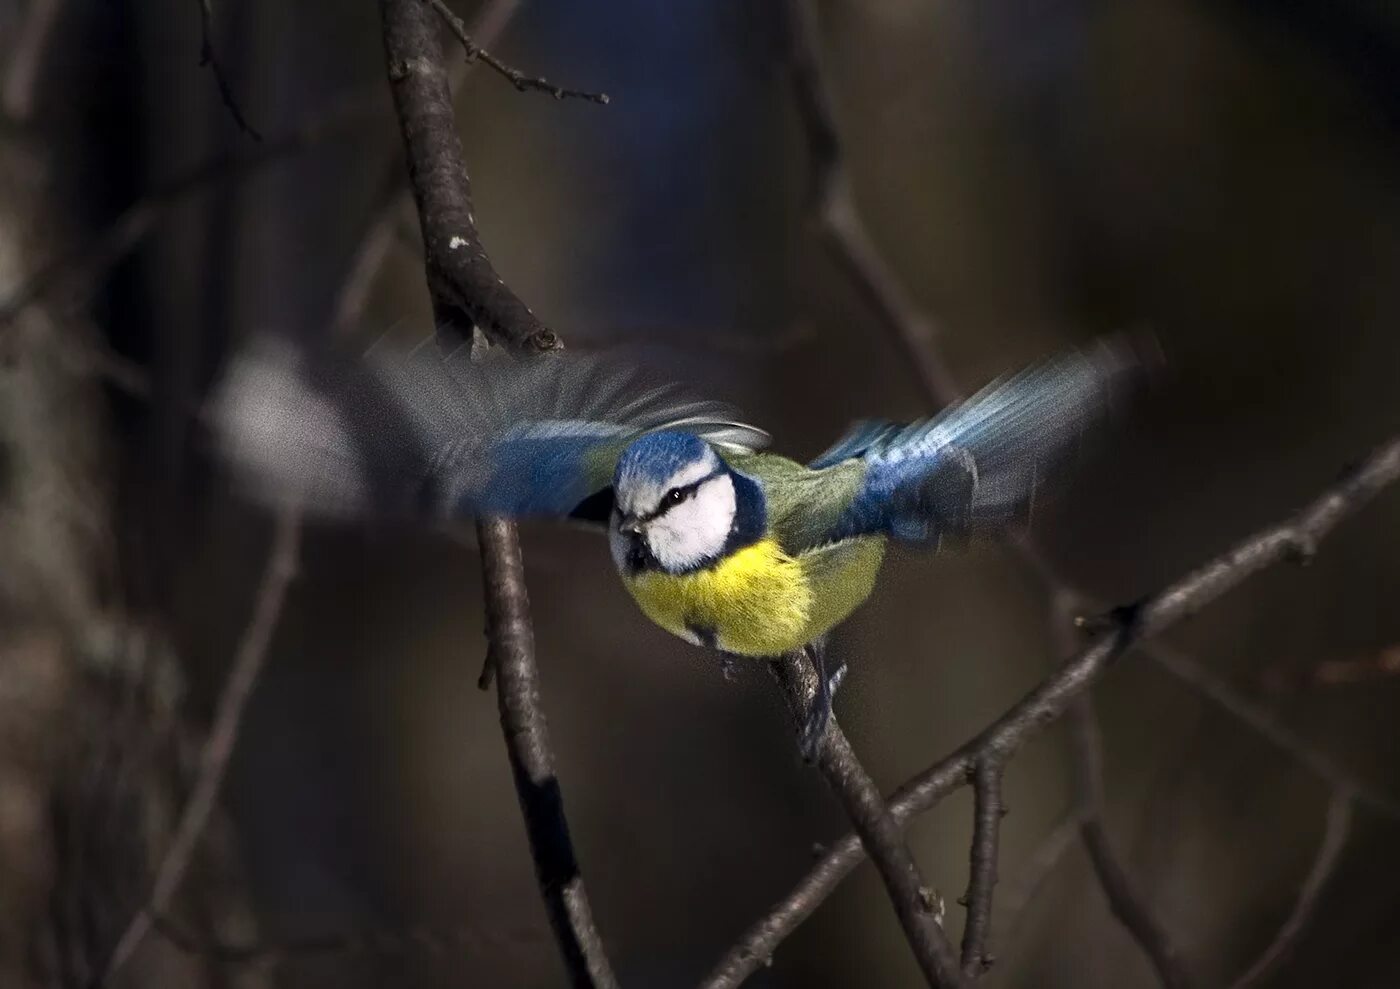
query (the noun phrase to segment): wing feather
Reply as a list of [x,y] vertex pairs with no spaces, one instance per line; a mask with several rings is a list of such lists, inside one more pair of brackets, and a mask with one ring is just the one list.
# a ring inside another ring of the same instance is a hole
[[998,530],[1027,522],[1039,490],[1050,473],[1072,455],[1092,429],[1109,418],[1116,404],[1156,358],[1146,342],[1113,337],[1086,351],[1063,355],[996,382],[932,419],[904,426],[882,421],[862,421],[810,466],[822,469],[855,459],[866,466],[863,484],[829,537],[835,539],[877,531],[911,542],[938,541]]
[[494,349],[475,359],[466,347],[447,357],[430,345],[406,353],[385,345],[375,346],[361,361],[329,353],[307,354],[282,341],[262,338],[234,361],[216,395],[214,420],[223,452],[247,490],[262,501],[302,503],[308,510],[332,516],[465,517],[491,513],[521,516],[566,516],[609,486],[618,455],[635,436],[662,428],[680,428],[725,445],[752,450],[767,444],[767,433],[739,421],[728,406],[691,395],[673,382],[655,380],[617,355],[560,353],[521,360]]

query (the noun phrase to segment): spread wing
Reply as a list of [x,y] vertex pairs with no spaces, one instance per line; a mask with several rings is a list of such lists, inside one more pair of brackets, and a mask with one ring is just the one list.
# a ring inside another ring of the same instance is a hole
[[828,538],[832,540],[878,532],[911,542],[937,541],[999,530],[1028,521],[1038,491],[1051,471],[1073,453],[1093,427],[1105,420],[1151,359],[1150,350],[1123,339],[1112,339],[1088,350],[1057,357],[994,383],[932,419],[908,425],[869,420],[860,423],[809,466],[819,470],[854,461],[865,466],[864,481]]
[[299,503],[309,511],[328,516],[454,518],[491,514],[607,519],[615,462],[630,441],[643,433],[666,428],[687,430],[723,446],[752,450],[767,443],[765,432],[738,422],[723,404],[694,398],[672,383],[649,382],[639,368],[611,356],[564,353],[517,359],[494,349],[474,360],[465,348],[447,358],[430,345],[406,353],[381,345],[360,360],[327,353],[303,353],[283,342],[261,339],[234,361],[215,398],[214,419],[223,452],[245,488],[261,501]]

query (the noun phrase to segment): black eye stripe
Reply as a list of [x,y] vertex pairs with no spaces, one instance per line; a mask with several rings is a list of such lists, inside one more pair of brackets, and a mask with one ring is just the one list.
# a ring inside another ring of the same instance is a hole
[[[665,514],[669,509],[684,502],[695,495],[699,487],[722,474],[722,469],[718,469],[709,474],[685,485],[671,489],[664,495],[658,508],[652,513],[639,517],[639,521],[650,521]],[[673,495],[680,496],[673,499]]]

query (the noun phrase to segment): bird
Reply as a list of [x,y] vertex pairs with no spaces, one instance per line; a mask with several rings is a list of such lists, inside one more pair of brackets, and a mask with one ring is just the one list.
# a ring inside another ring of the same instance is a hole
[[891,541],[932,549],[1024,529],[1045,486],[1140,381],[1150,348],[1134,337],[1110,337],[997,379],[969,397],[917,422],[860,419],[825,452],[806,463],[769,451],[770,434],[745,422],[728,405],[704,398],[616,354],[562,352],[522,358],[496,348],[443,350],[429,343],[407,351],[380,344],[361,357],[260,337],[232,361],[214,398],[214,421],[221,451],[247,495],[332,519],[408,519],[440,522],[485,516],[554,517],[605,530],[615,571],[643,614],[668,633],[718,654],[722,666],[804,652],[817,672],[817,689],[799,728],[799,749],[810,762],[823,742],[846,665],[827,663],[827,636],[871,596]]

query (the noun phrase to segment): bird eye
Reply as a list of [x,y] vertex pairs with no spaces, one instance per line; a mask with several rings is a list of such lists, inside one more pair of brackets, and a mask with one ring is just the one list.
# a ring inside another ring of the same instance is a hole
[[661,504],[662,508],[669,508],[679,504],[686,499],[686,493],[683,489],[675,488],[668,491],[662,499]]

